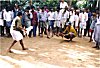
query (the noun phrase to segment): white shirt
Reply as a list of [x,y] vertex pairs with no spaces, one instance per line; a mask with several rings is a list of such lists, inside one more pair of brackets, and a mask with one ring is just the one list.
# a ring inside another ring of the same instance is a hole
[[33,10],[29,10],[30,17],[32,20],[33,16],[31,11]]
[[67,10],[64,14],[63,16],[62,14],[62,18],[65,18],[67,20],[68,17],[69,19],[69,12]]
[[79,21],[79,16],[77,15],[75,15],[75,25],[77,28]]
[[42,12],[40,14],[40,20],[46,22],[47,20],[48,15],[46,11]]
[[40,15],[41,11],[40,10],[35,12],[37,12],[38,23],[40,20]]
[[85,21],[88,21],[88,13],[85,12],[84,14],[85,16]]
[[97,17],[97,23],[100,23],[100,15],[98,19]]
[[6,9],[3,9],[3,19],[6,20],[5,17]]
[[0,13],[0,19],[2,19],[2,10]]
[[4,19],[7,21],[11,21],[12,20],[14,15],[12,11],[7,11],[9,12],[5,12],[4,15]]
[[62,13],[60,12],[55,11],[55,20],[56,20],[60,21],[61,19]]
[[0,13],[0,26],[4,26],[4,23],[2,19],[2,10]]
[[48,12],[48,20],[54,20],[54,14],[55,16],[54,12],[50,12],[52,11]]
[[85,15],[83,13],[79,13],[79,20],[82,22],[86,21],[85,20]]
[[68,6],[67,2],[62,3],[61,1],[60,4],[60,8],[63,8],[64,10],[65,6],[69,7]]
[[70,17],[69,21],[72,23],[75,21],[75,15],[73,13]]

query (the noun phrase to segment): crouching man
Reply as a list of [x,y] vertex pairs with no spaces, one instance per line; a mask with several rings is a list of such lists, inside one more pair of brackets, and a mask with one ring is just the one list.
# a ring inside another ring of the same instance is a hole
[[63,33],[59,35],[68,39],[71,39],[68,41],[73,41],[71,40],[77,36],[77,34],[73,26],[71,26],[71,23],[68,23],[66,26],[66,27]]

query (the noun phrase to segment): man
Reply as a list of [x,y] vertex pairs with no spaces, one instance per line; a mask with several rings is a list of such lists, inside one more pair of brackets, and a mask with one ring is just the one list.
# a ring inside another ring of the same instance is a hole
[[48,31],[48,26],[47,19],[48,15],[46,11],[44,11],[44,7],[41,8],[42,10],[40,14],[40,24],[41,32],[40,36],[43,37],[44,28],[45,30],[46,28],[47,38],[49,38]]
[[3,16],[3,12],[4,11],[0,10],[0,25],[1,31],[0,29],[1,36],[4,36],[4,25]]
[[91,32],[90,37],[90,41],[89,42],[93,41],[93,39],[92,38],[95,27],[95,25],[97,22],[97,14],[95,12],[91,15],[93,15],[92,18],[92,22],[90,26],[90,30],[89,31]]
[[4,14],[4,18],[6,21],[6,33],[7,37],[10,37],[10,28],[13,18],[14,15],[12,9],[13,8],[9,8],[12,6],[7,6],[6,8],[6,12]]
[[54,20],[55,22],[54,18],[55,20],[55,16],[53,8],[52,7],[48,13],[48,17],[49,27],[49,35],[51,31],[52,35],[53,38],[54,25]]
[[[97,22],[95,26],[94,33],[94,39],[96,43],[96,46],[92,48],[100,49],[100,16],[97,18]],[[99,15],[100,15],[100,14],[99,13]]]
[[66,5],[68,7],[67,1],[66,3],[64,0],[61,0],[60,5],[60,9],[64,9]]
[[21,22],[22,14],[20,11],[17,16],[16,16],[12,22],[10,29],[10,33],[14,41],[13,42],[8,50],[8,52],[12,53],[11,48],[13,48],[11,47],[15,45],[14,44],[18,41],[19,41],[21,45],[23,50],[24,50],[28,49],[24,47],[23,40],[23,36],[21,32],[22,31],[17,30],[19,29],[22,30],[23,29],[22,26]]
[[38,36],[40,36],[40,15],[41,11],[39,6],[37,6],[37,12],[38,24]]
[[[31,25],[33,26],[33,37],[36,37],[36,34],[38,22],[37,14],[35,10],[34,11],[35,7],[33,6],[31,6],[32,11],[30,12],[32,12],[32,16],[33,16]],[[32,30],[31,32],[30,30],[29,37],[31,37]]]
[[71,26],[71,23],[67,23],[67,27],[66,28],[61,36],[63,37],[63,36],[68,39],[71,39],[68,41],[73,41],[71,40],[77,36],[77,34],[73,26]]
[[86,24],[86,29],[84,31],[84,35],[85,37],[88,31],[88,37],[89,35],[89,25],[90,25],[88,21],[88,12],[86,8],[84,11]]
[[30,14],[28,9],[26,9],[25,12],[24,16],[25,26],[27,28],[31,26],[31,21]]

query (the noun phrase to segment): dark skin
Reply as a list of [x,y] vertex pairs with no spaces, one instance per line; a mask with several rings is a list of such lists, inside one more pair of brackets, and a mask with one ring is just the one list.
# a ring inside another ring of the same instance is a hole
[[[72,41],[73,38],[71,34],[69,34],[70,36],[69,40],[70,39],[69,41]],[[61,33],[60,36],[62,36],[62,39],[64,37],[65,33]],[[66,26],[68,27],[68,31],[70,31],[71,25]]]
[[[73,39],[71,35],[70,36],[70,41],[72,41],[72,39]],[[71,25],[68,26],[69,31],[70,31]]]
[[[19,41],[22,48],[22,50],[27,50],[29,48],[25,48],[23,42],[22,38],[20,41]],[[10,53],[14,53],[11,51],[11,49],[17,41],[15,39],[8,50]]]
[[[24,45],[22,38],[20,41],[19,39],[20,44],[22,48],[22,50],[27,50],[29,48],[25,48]],[[11,49],[17,41],[15,39],[9,48],[8,51],[8,52],[13,53],[11,50]],[[22,16],[18,16],[21,18],[22,18]]]

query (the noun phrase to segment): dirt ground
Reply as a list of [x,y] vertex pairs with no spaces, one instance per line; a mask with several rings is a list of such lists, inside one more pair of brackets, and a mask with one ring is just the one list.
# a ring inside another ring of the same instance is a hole
[[77,38],[73,39],[73,42],[68,42],[68,40],[64,38],[58,37],[54,36],[53,38],[49,39],[45,38],[47,37],[45,36],[42,38],[41,39],[38,35],[37,37],[31,38],[25,37],[24,39],[24,43],[27,48],[29,48],[29,50],[24,50],[26,51],[21,50],[21,47],[19,43],[17,42],[13,48],[12,47],[12,51],[15,53],[11,53],[7,52],[7,50],[10,46],[13,40],[11,39],[13,38],[0,37],[0,68],[29,68],[27,67],[32,68],[99,68],[100,66],[100,50],[95,50],[97,49],[92,48],[95,44],[93,42],[89,43],[89,38],[85,37],[86,38],[81,38],[75,37]]

